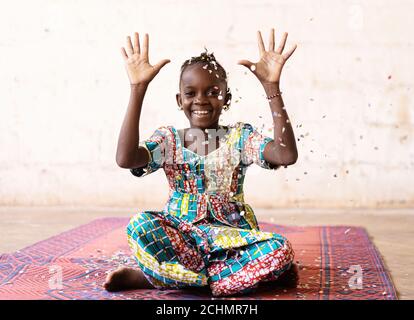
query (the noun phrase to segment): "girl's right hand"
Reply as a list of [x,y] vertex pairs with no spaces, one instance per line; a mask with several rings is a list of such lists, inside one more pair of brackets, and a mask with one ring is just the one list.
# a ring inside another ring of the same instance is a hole
[[132,45],[130,36],[127,36],[126,45],[126,50],[123,46],[121,49],[122,54],[124,58],[125,65],[130,82],[131,85],[143,84],[147,85],[158,73],[162,67],[166,64],[170,62],[170,60],[166,59],[160,61],[160,62],[153,66],[149,63],[148,52],[149,35],[145,34],[142,53],[141,51],[139,39],[139,35],[136,31],[134,34],[134,45]]

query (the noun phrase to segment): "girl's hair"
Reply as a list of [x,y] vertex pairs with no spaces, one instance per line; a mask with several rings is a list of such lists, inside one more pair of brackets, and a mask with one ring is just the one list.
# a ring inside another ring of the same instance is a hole
[[202,67],[207,70],[211,73],[214,73],[220,78],[224,81],[227,82],[227,75],[225,70],[221,65],[216,59],[214,55],[214,53],[208,53],[207,47],[206,49],[205,47],[205,52],[202,52],[199,56],[193,57],[192,57],[184,62],[181,67],[180,80],[184,71],[189,65],[193,65],[197,63],[202,64],[206,64]]
[[[205,48],[205,52],[203,52],[198,56],[192,57],[184,62],[181,67],[180,78],[180,82],[183,73],[186,68],[191,65],[197,64],[204,64],[203,67],[207,71],[216,75],[216,77],[227,83],[227,74],[225,70],[222,66],[216,59],[213,52],[209,54],[207,48]],[[227,94],[230,94],[230,90],[227,86]]]

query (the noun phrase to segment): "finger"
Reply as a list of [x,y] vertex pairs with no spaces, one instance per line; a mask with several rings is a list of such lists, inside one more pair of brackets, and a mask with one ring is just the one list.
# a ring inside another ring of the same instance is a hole
[[297,44],[294,44],[289,51],[288,51],[284,54],[282,55],[286,61],[290,56],[291,56],[296,49],[297,48]]
[[133,54],[133,49],[130,36],[127,36],[126,43],[126,51],[128,55],[128,56],[132,56]]
[[157,72],[168,63],[171,62],[169,59],[166,59],[162,60],[155,65],[154,64],[154,68],[155,68]]
[[140,54],[140,48],[139,35],[136,31],[134,34],[134,52]]
[[146,33],[144,37],[143,47],[142,54],[144,57],[145,58],[148,60],[149,43],[149,35]]
[[242,65],[250,69],[251,71],[251,69],[254,64],[255,63],[253,63],[248,60],[239,60],[237,63],[237,64]]
[[128,56],[125,50],[126,49],[122,47],[121,49],[121,53],[125,61],[126,60],[128,59]]
[[287,32],[284,32],[282,38],[282,39],[278,48],[275,53],[282,54],[283,51],[285,46],[288,34]]
[[269,42],[269,51],[274,51],[275,47],[275,32],[274,28],[272,28],[270,33]]
[[262,37],[260,31],[257,31],[258,46],[259,48],[260,55],[264,55],[263,54],[265,51],[265,49]]

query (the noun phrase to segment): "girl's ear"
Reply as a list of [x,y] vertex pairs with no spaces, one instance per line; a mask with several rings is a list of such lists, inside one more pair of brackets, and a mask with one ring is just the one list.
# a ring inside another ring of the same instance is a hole
[[181,95],[182,94],[178,93],[176,95],[176,100],[179,107],[182,107],[182,102]]
[[231,101],[232,97],[232,95],[229,89],[227,89],[226,97],[225,102],[225,104],[229,105]]

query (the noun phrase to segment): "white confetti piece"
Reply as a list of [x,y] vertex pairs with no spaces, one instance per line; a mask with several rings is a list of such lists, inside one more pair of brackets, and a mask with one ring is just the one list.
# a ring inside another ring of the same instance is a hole
[[352,229],[349,228],[345,230],[344,234],[350,233],[348,232]]

